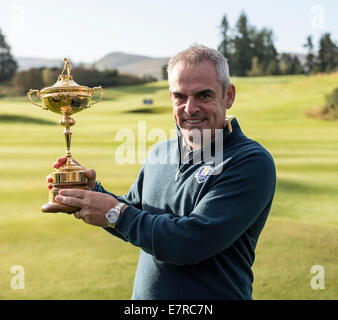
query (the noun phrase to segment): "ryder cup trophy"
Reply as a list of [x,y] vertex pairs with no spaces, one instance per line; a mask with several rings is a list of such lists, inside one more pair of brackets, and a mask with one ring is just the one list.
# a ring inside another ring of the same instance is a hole
[[[92,88],[78,85],[72,78],[70,74],[71,70],[71,63],[65,58],[65,64],[62,72],[53,86],[44,88],[40,90],[30,90],[27,95],[31,103],[45,110],[49,110],[55,113],[62,114],[62,119],[58,122],[65,127],[64,132],[67,150],[66,151],[67,161],[65,165],[56,170],[52,175],[53,181],[49,196],[49,201],[41,207],[43,212],[58,212],[73,213],[79,209],[56,202],[55,199],[60,189],[82,189],[89,190],[87,177],[86,179],[83,169],[73,161],[70,149],[72,133],[70,127],[74,125],[75,121],[71,116],[76,113],[88,108],[102,99],[104,91],[101,86]],[[97,88],[101,91],[101,96],[94,102],[90,101]],[[31,95],[35,93],[41,100],[44,105],[39,105],[32,100]]]

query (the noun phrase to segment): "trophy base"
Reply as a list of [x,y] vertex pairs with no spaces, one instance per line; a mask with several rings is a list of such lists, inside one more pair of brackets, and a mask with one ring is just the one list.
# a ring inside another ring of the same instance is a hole
[[70,214],[74,213],[79,210],[79,208],[73,207],[60,203],[52,202],[48,202],[41,207],[42,212],[49,213],[56,213],[61,212],[65,213]]
[[70,214],[80,210],[79,208],[70,206],[62,203],[56,202],[55,198],[58,194],[60,189],[77,189],[90,190],[88,185],[88,181],[82,168],[78,166],[69,158],[64,166],[52,174],[53,181],[52,188],[49,193],[49,198],[47,203],[42,206],[41,210],[46,213],[54,213],[61,212]]
[[64,189],[77,189],[90,190],[87,183],[77,184],[72,183],[68,184],[64,183],[65,184],[53,184],[53,188],[50,192],[49,198],[49,202],[45,204],[41,207],[41,210],[46,213],[55,213],[60,212],[67,213],[69,214],[74,213],[79,210],[79,208],[70,206],[65,204],[61,203],[55,201],[55,198],[58,194],[59,190]]

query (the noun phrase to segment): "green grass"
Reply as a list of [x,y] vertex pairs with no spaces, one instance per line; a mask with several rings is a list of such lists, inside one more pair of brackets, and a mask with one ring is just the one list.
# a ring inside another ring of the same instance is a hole
[[[229,113],[236,116],[245,134],[263,144],[272,154],[276,163],[278,180],[276,194],[270,215],[257,247],[254,268],[254,299],[338,299],[338,257],[337,253],[338,229],[338,121],[327,121],[306,117],[306,110],[325,104],[325,95],[337,87],[337,75],[306,76],[293,76],[250,78],[232,78],[237,90],[236,101]],[[65,214],[42,214],[39,207],[48,200],[45,178],[52,170],[51,165],[58,156],[63,155],[65,150],[62,128],[56,125],[60,116],[39,109],[31,104],[24,98],[0,98],[0,299],[130,299],[139,250],[131,245],[113,237],[101,229],[86,224]],[[107,89],[104,101],[81,113],[74,115],[77,123],[73,128],[72,153],[86,167],[96,169],[98,176],[107,189],[119,194],[125,193],[136,178],[140,164],[117,165],[115,158],[115,149],[122,143],[115,140],[115,133],[122,128],[129,128],[137,134],[138,120],[146,120],[147,132],[155,128],[164,128],[169,136],[169,130],[174,128],[166,82],[160,82],[138,86]],[[25,290],[13,290],[10,286],[11,276],[10,270],[13,265],[22,265],[25,269]],[[313,290],[310,286],[312,265],[322,265],[325,270],[325,290]],[[144,98],[154,99],[154,112],[147,112],[142,104]],[[155,142],[149,142],[148,148]]]

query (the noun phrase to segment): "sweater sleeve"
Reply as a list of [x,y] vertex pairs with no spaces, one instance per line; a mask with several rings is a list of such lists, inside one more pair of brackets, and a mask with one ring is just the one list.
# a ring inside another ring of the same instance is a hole
[[[143,166],[140,171],[137,179],[131,187],[128,193],[122,196],[118,196],[110,192],[103,188],[102,184],[96,183],[96,185],[94,191],[108,194],[118,199],[118,201],[128,204],[140,209],[142,208],[142,189],[144,170],[144,166]],[[116,228],[112,228],[106,227],[108,228],[102,228],[111,234],[125,241],[128,241],[121,233],[116,230]]]
[[275,189],[275,167],[272,159],[266,152],[260,152],[245,158],[228,167],[223,173],[214,178],[207,193],[201,199],[193,211],[181,217],[168,213],[157,215],[150,214],[133,206],[128,206],[118,220],[116,228],[124,237],[134,245],[140,247],[146,252],[155,256],[158,260],[179,265],[189,265],[196,264],[224,250],[237,240],[264,212],[267,214],[271,205]]

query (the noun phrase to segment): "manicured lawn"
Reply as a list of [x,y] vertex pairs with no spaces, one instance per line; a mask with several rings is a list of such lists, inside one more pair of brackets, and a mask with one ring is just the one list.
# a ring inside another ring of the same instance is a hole
[[[338,245],[338,121],[325,121],[307,117],[305,113],[308,109],[323,105],[325,95],[338,86],[338,75],[269,77],[255,78],[232,78],[237,90],[236,101],[229,113],[236,116],[245,134],[263,144],[272,154],[276,162],[278,180],[275,200],[265,229],[262,234],[256,251],[254,291],[254,299],[337,299],[338,295]],[[39,109],[31,104],[24,98],[0,98],[0,299],[130,299],[139,249],[112,236],[99,228],[93,227],[65,214],[43,214],[40,210],[41,205],[47,201],[46,176],[53,171],[51,165],[57,157],[64,154],[65,150],[62,128],[57,125],[60,116]],[[74,115],[77,123],[73,128],[72,150],[74,158],[87,167],[96,169],[98,177],[107,189],[117,194],[125,193],[136,178],[141,163],[119,165],[116,161],[115,151],[123,142],[117,141],[115,136],[119,129],[125,128],[133,131],[137,140],[138,121],[145,121],[147,133],[156,128],[164,128],[169,139],[169,130],[175,129],[166,82],[158,82],[140,86],[106,89],[104,101],[81,113]],[[25,270],[25,290],[13,290],[10,286],[11,276],[10,270],[13,265],[22,265]],[[325,270],[325,290],[313,290],[310,285],[312,265],[322,265]],[[146,108],[141,104],[144,98],[154,98],[154,112],[134,112]],[[147,148],[151,147],[156,141],[148,141]],[[135,160],[139,157],[137,146],[135,152]]]

